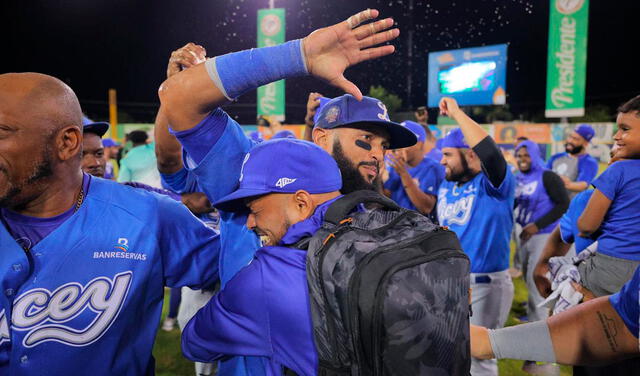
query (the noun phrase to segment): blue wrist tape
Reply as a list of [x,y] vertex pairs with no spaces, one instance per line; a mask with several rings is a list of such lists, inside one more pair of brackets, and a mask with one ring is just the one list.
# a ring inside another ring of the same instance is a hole
[[205,64],[208,74],[215,84],[229,100],[234,100],[241,95],[271,82],[286,78],[304,75],[308,74],[303,52],[302,40],[298,39],[277,46],[251,49],[219,56],[208,60]]

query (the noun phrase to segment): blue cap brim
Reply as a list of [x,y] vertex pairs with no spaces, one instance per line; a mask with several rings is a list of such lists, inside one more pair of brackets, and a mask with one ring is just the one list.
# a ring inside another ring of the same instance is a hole
[[387,121],[363,121],[359,122],[356,122],[339,125],[336,129],[340,127],[345,128],[359,128],[358,125],[366,126],[367,125],[378,125],[389,133],[390,138],[389,143],[389,149],[396,149],[409,147],[415,145],[418,141],[415,133],[398,123]]
[[214,203],[213,204],[214,207],[220,210],[230,212],[235,212],[244,211],[248,210],[245,201],[246,198],[263,195],[265,194],[272,193],[268,190],[264,189],[257,189],[241,188],[222,198]]
[[103,137],[109,129],[109,123],[105,122],[94,122],[83,126],[83,133],[92,133],[96,134],[100,137]]

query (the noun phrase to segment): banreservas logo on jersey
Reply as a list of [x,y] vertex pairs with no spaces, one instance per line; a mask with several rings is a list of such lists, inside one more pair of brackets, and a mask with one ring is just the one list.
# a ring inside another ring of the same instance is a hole
[[146,261],[147,255],[143,253],[135,252],[130,251],[127,238],[119,238],[117,243],[111,251],[93,251],[93,259],[129,259],[142,261]]
[[[10,330],[26,332],[22,340],[22,346],[29,348],[51,341],[75,347],[87,346],[100,338],[109,328],[119,315],[128,294],[131,283],[133,271],[126,271],[115,275],[112,279],[103,276],[94,278],[84,285],[77,282],[69,282],[51,291],[45,288],[36,288],[26,291],[14,300],[10,327],[7,321],[5,310],[0,311],[0,345],[10,341]],[[84,328],[81,322],[90,322]],[[87,321],[87,315],[92,316]]]

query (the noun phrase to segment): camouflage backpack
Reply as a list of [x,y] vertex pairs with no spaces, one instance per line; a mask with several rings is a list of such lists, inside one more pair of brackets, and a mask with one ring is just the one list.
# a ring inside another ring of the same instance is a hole
[[[414,211],[403,209],[386,197],[370,191],[358,191],[339,198],[327,210],[321,229],[313,236],[298,243],[295,247],[307,250],[307,276],[312,316],[314,338],[319,360],[319,375],[469,375],[470,363],[469,318],[469,259],[461,250],[457,236],[451,231],[435,225],[424,216]],[[381,206],[371,210],[353,212],[359,205],[374,203]]]

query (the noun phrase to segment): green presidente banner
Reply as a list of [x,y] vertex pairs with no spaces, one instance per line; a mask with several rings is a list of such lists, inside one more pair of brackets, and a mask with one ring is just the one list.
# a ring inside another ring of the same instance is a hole
[[[285,42],[285,9],[281,8],[265,9],[258,10],[258,47],[263,47],[274,46]],[[257,114],[261,115],[274,116],[278,121],[283,121],[285,116],[285,83],[283,79],[263,86],[258,88],[257,97]]]
[[588,15],[589,0],[551,0],[548,51],[547,78],[546,107],[545,117],[575,117],[584,115],[584,107],[586,74]]

